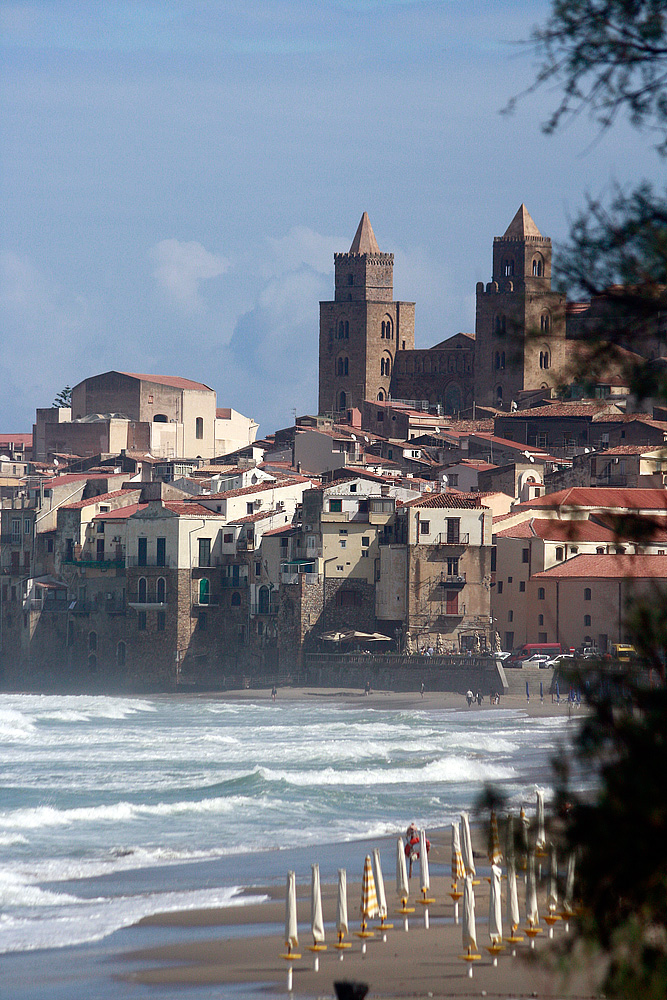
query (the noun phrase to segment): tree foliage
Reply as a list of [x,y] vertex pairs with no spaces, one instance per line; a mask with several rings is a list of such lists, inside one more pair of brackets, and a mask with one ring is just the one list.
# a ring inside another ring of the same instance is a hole
[[67,408],[71,406],[71,398],[72,390],[70,386],[66,386],[57,394],[52,404],[52,408]]

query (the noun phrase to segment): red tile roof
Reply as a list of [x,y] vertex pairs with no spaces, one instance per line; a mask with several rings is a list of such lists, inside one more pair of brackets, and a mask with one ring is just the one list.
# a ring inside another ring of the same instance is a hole
[[275,509],[269,509],[271,510],[260,511],[253,514],[244,516],[230,520],[229,523],[232,524],[237,525],[256,522],[273,516],[280,512]]
[[545,540],[566,542],[589,541],[601,541],[613,543],[617,541],[617,536],[613,531],[590,520],[561,520],[545,518],[531,518],[516,525],[493,533],[498,537],[523,538],[539,537]]
[[75,482],[84,482],[91,478],[105,478],[97,475],[89,476],[88,472],[84,474],[80,473],[75,474],[73,473],[67,474],[66,474],[43,480],[43,485],[45,489],[49,489],[72,484]]
[[136,513],[139,510],[143,510],[149,504],[136,502],[132,504],[109,511],[98,513],[93,519],[94,521],[105,520],[113,521],[124,520]]
[[0,447],[6,444],[20,444],[28,447],[32,446],[32,433],[0,433]]
[[626,555],[608,554],[602,555],[580,554],[546,571],[534,574],[535,579],[546,578],[620,579],[624,578],[647,579],[667,579],[667,555]]
[[614,404],[592,401],[590,402],[560,402],[513,412],[502,414],[502,418],[525,419],[530,419],[546,417],[562,419],[567,417],[578,418],[592,418],[607,410],[611,415],[616,411],[611,408]]
[[205,517],[208,518],[223,517],[221,513],[215,512],[195,501],[165,501],[163,504],[164,508],[180,516],[191,516],[199,518]]
[[202,383],[175,376],[167,376],[127,372],[121,372],[119,373],[132,378],[155,383],[179,389],[187,389],[201,391],[213,391],[209,386]]
[[573,487],[542,496],[515,506],[513,512],[540,508],[551,509],[563,507],[575,507],[600,509],[609,508],[617,508],[633,510],[667,510],[667,490],[657,488],[651,489],[592,487]]
[[263,532],[262,537],[272,536],[290,533],[291,532],[296,532],[298,529],[292,524],[286,524],[286,525]]
[[470,509],[482,507],[481,500],[481,494],[460,493],[455,491],[432,494],[426,494],[404,503],[403,507],[434,508],[463,508]]
[[83,509],[83,508],[100,503],[105,503],[112,499],[116,499],[133,494],[141,494],[141,485],[134,489],[124,489],[100,495],[61,505],[60,509],[65,510]]
[[227,407],[223,407],[221,408],[216,408],[216,418],[228,420],[231,419],[231,408]]
[[309,477],[296,476],[278,481],[261,482],[251,486],[239,488],[212,494],[206,497],[207,502],[213,500],[231,498],[265,491],[273,489],[278,489],[294,485],[311,483],[312,481]]

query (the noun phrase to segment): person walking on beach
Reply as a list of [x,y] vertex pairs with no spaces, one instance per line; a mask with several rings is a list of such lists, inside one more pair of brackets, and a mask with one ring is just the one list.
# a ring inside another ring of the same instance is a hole
[[275,702],[277,694],[277,689],[275,685],[273,685],[271,693],[271,696],[272,702]]
[[472,692],[469,688],[466,694],[466,698],[468,706],[469,707],[471,707],[473,699],[473,694]]
[[420,692],[422,700],[424,696],[425,687],[425,684],[423,680],[421,683]]

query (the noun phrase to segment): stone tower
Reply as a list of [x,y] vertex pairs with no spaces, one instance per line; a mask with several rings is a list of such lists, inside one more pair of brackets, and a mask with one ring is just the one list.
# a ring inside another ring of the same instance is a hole
[[565,365],[565,312],[566,296],[551,290],[551,240],[541,234],[523,203],[503,236],[494,238],[492,280],[485,286],[479,281],[476,291],[475,402],[509,410],[521,391],[557,385]]
[[414,347],[415,303],[393,301],[393,254],[380,251],[367,214],[364,212],[348,253],[334,253],[335,273],[335,301],[320,302],[319,379],[319,414],[339,413],[362,403],[365,399],[378,400],[387,399],[397,349],[408,350]]

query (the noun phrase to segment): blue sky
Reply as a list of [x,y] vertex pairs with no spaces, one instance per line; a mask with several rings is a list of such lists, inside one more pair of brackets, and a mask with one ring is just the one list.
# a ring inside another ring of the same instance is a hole
[[368,211],[381,249],[395,252],[395,297],[416,301],[416,345],[429,346],[460,330],[474,331],[474,283],[490,279],[492,238],[503,233],[521,201],[557,246],[587,192],[599,195],[615,181],[628,185],[643,177],[659,179],[664,168],[644,137],[621,124],[602,137],[584,116],[554,137],[543,136],[539,127],[559,96],[544,90],[525,99],[511,117],[499,114],[506,101],[529,85],[535,72],[530,52],[516,44],[549,9],[545,0],[318,0],[103,0],[14,3],[0,0],[3,228],[0,237],[0,320],[2,324],[0,431],[29,430],[36,406],[48,406],[62,386],[108,369],[184,375],[215,387],[221,407],[230,405],[259,420],[264,434],[317,407],[318,301],[333,298],[333,252],[348,249],[361,214]]

